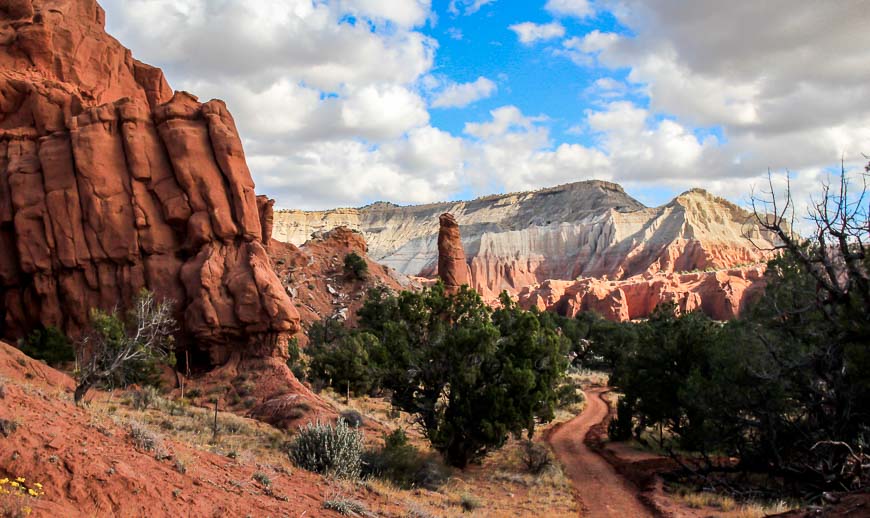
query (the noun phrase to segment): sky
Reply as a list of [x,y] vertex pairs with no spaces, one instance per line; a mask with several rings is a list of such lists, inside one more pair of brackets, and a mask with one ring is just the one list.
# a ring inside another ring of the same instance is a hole
[[172,87],[206,99],[224,98],[237,121],[258,192],[276,198],[278,207],[313,210],[364,205],[379,200],[405,204],[474,198],[486,194],[530,190],[589,179],[613,180],[646,205],[655,206],[690,188],[700,187],[740,203],[765,186],[768,171],[773,171],[779,185],[788,171],[796,197],[806,200],[842,162],[856,170],[870,153],[870,8],[868,0],[734,0],[229,0],[103,0],[108,30],[142,61],[163,68]]

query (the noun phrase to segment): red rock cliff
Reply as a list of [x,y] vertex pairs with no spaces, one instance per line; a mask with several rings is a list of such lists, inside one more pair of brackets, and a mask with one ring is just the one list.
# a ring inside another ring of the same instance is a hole
[[462,285],[470,285],[470,277],[460,233],[459,226],[452,214],[446,213],[440,216],[440,229],[438,239],[438,276],[444,283],[449,293],[455,293]]
[[611,281],[589,278],[572,281],[549,280],[523,289],[518,296],[520,305],[527,309],[535,307],[541,310],[548,310],[572,317],[581,312],[592,311],[611,321],[624,321],[647,318],[662,302],[673,302],[681,312],[701,311],[713,319],[722,321],[734,319],[753,301],[760,296],[765,286],[764,275],[765,266],[760,265],[727,270],[681,274],[669,273],[646,274],[619,281]]
[[55,325],[76,336],[87,323],[89,308],[124,306],[142,287],[177,302],[184,333],[202,348],[203,358],[213,365],[224,362],[233,349],[268,356],[282,335],[298,331],[298,314],[271,267],[264,245],[271,235],[271,204],[255,197],[253,182],[233,119],[222,101],[201,102],[186,92],[173,93],[160,70],[141,63],[104,31],[104,12],[94,0],[1,0],[0,5],[0,337],[16,339],[37,324]]

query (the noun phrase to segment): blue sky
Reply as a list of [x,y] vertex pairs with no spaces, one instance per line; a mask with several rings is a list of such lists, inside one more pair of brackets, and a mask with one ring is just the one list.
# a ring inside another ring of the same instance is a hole
[[744,201],[770,170],[792,173],[796,195],[807,198],[842,155],[851,169],[859,166],[870,149],[870,32],[870,13],[857,2],[817,2],[809,0],[742,2],[659,0],[240,0],[104,0],[108,29],[142,60],[163,68],[172,86],[208,98],[224,98],[236,118],[258,190],[276,198],[278,207],[312,209],[362,205],[377,200],[419,203],[538,188],[587,179],[615,180],[646,205],[658,205],[689,188],[700,187],[736,201]]
[[[464,109],[432,110],[432,124],[459,135],[467,121],[485,119],[489,111],[504,105],[515,105],[528,114],[543,114],[550,117],[557,139],[591,144],[590,135],[580,137],[567,131],[583,120],[585,111],[594,108],[599,99],[587,91],[597,78],[614,77],[624,80],[627,71],[609,71],[575,66],[568,58],[551,54],[559,39],[532,45],[521,44],[515,32],[508,27],[522,22],[551,23],[555,18],[544,10],[545,1],[532,1],[495,3],[482,6],[473,16],[453,15],[447,11],[448,2],[435,2],[437,20],[424,31],[437,40],[439,45],[433,72],[445,75],[457,82],[471,82],[482,76],[493,78],[500,87],[497,94]],[[559,22],[565,27],[566,35],[582,35],[592,31],[627,33],[627,29],[621,26],[609,12],[600,12],[592,19],[559,18]],[[637,102],[644,102],[643,96],[636,96]],[[456,30],[460,31],[461,39],[456,39]]]

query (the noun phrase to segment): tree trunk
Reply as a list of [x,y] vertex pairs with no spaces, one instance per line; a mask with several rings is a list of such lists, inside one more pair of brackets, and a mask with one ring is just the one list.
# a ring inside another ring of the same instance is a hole
[[74,394],[74,402],[76,406],[79,406],[87,392],[93,387],[93,383],[89,381],[84,381],[76,386]]

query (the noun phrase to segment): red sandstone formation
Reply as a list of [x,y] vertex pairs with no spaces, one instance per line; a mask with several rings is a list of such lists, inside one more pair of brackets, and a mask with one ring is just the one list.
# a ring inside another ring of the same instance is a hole
[[523,289],[519,295],[520,305],[527,309],[535,307],[541,310],[550,310],[572,317],[583,311],[592,311],[610,320],[623,321],[647,318],[661,302],[674,302],[681,312],[701,311],[716,320],[729,320],[737,317],[747,304],[756,298],[764,288],[764,266],[756,266],[719,271],[681,274],[648,274],[619,281],[609,281],[589,278],[576,281],[549,280]]
[[435,276],[438,262],[437,235],[439,231],[438,215],[447,212],[453,214],[462,227],[463,244],[470,269],[470,284],[486,298],[495,298],[503,289],[514,295],[524,287],[551,279],[604,278],[625,279],[646,273],[723,269],[767,261],[768,254],[756,247],[773,248],[777,238],[754,225],[752,214],[733,204],[699,189],[687,191],[661,207],[649,208],[632,198],[617,184],[599,181],[585,181],[530,192],[495,195],[472,200],[409,206],[375,203],[362,208],[317,212],[283,211],[275,213],[275,239],[300,245],[313,232],[344,225],[362,232],[369,245],[371,258],[408,275]]
[[[75,407],[64,394],[71,394],[75,384],[70,377],[26,356],[13,346],[0,341],[0,377],[3,381],[3,395],[0,399],[0,420],[20,423],[7,437],[0,433],[0,479],[9,475],[24,477],[28,483],[41,482],[45,493],[42,497],[22,502],[33,510],[31,516],[75,518],[118,516],[128,517],[227,516],[314,516],[341,517],[339,513],[322,508],[333,491],[321,476],[304,470],[284,471],[283,464],[267,465],[249,461],[240,462],[183,441],[172,434],[156,433],[169,460],[135,447],[129,438],[130,428],[120,420],[106,419],[102,409],[106,394],[101,394],[92,411]],[[374,509],[390,509],[389,515],[399,515],[404,511],[398,505],[361,488],[349,494]],[[268,488],[254,483],[251,475],[262,470],[272,478]],[[238,418],[233,422],[245,422],[244,429],[266,431],[266,425]],[[0,500],[0,509],[15,509],[13,500]],[[260,359],[278,364],[280,358]],[[230,383],[225,380],[219,389],[226,389]],[[179,469],[179,461],[186,463],[185,470]],[[238,487],[247,480],[243,490]]]
[[440,216],[440,229],[438,239],[438,275],[445,285],[448,293],[455,293],[462,285],[470,285],[470,274],[461,239],[459,226],[452,214],[446,213]]
[[[273,241],[269,248],[274,268],[286,290],[294,300],[304,329],[325,317],[342,319],[353,325],[357,311],[364,303],[367,290],[375,286],[383,286],[394,291],[417,288],[420,283],[377,263],[367,257],[367,245],[362,235],[345,227],[338,227],[328,232],[318,233],[299,248],[290,244]],[[365,259],[368,266],[368,274],[363,281],[347,276],[344,271],[344,258],[350,253],[356,253]],[[306,336],[299,336],[300,342],[305,346]]]
[[17,338],[38,324],[59,326],[74,336],[86,325],[89,308],[123,306],[143,287],[176,301],[185,333],[203,347],[203,363],[222,364],[233,350],[269,355],[285,334],[298,331],[298,315],[271,266],[264,245],[271,236],[271,202],[255,196],[254,185],[232,116],[221,101],[202,103],[186,92],[173,93],[160,70],[134,60],[130,52],[104,32],[104,11],[92,0],[7,0],[0,2],[0,276],[0,337]]

